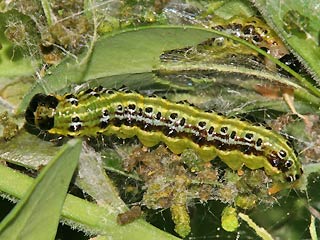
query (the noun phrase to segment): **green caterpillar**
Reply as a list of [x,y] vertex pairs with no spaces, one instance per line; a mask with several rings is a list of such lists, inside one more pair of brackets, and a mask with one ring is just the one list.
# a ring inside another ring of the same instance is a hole
[[281,182],[293,182],[300,178],[302,171],[302,167],[293,150],[280,134],[260,126],[255,126],[247,122],[236,119],[230,119],[213,112],[206,112],[188,104],[174,103],[162,98],[151,96],[146,96],[126,90],[115,91],[106,89],[101,86],[74,94],[67,94],[63,96],[36,94],[30,102],[25,115],[27,123],[51,134],[74,137],[95,136],[100,133],[107,135],[115,135],[121,138],[129,138],[136,136],[147,147],[153,146],[163,141],[173,153],[179,154],[186,149],[192,149],[197,152],[203,161],[209,161],[218,156],[232,169],[239,170],[244,165],[251,169],[264,168],[266,173]]
[[276,35],[274,31],[258,18],[254,17],[248,18],[233,18],[227,21],[221,21],[219,24],[219,21],[213,21],[213,29],[225,32],[243,39],[265,50],[272,55],[272,56],[281,60],[281,58],[289,53],[286,47],[279,37]]

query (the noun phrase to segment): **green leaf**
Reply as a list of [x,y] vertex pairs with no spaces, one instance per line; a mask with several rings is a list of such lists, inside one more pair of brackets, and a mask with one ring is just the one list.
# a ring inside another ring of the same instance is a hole
[[[177,240],[178,238],[160,230],[141,219],[139,219],[127,225],[118,225],[116,221],[119,209],[117,209],[111,204],[98,205],[68,194],[64,203],[61,214],[63,221],[67,224],[82,230],[91,235],[98,234],[103,235],[102,239],[110,239],[110,237],[114,239],[130,239],[135,240],[144,239]],[[30,234],[30,238],[26,237],[28,233],[24,232],[25,236],[21,239],[48,239],[48,228],[52,225],[56,226],[57,222],[51,222],[54,215],[56,215],[55,211],[60,212],[60,209],[51,210],[54,207],[47,197],[60,190],[61,185],[57,183],[58,187],[52,185],[46,186],[47,194],[44,204],[46,208],[51,208],[44,210],[38,207],[34,208],[32,212],[35,219],[29,219],[27,228],[35,227]],[[35,180],[23,174],[13,170],[3,165],[0,165],[0,191],[10,195],[16,198],[21,198],[25,195],[26,189],[33,186],[38,179]],[[70,149],[70,143],[60,151],[65,151],[66,156],[71,160],[72,154],[78,153],[80,145],[77,141],[75,148]],[[68,168],[68,160],[59,158],[59,165],[61,162],[62,172],[64,168]],[[10,224],[10,229],[16,229],[13,234],[17,234],[21,233],[20,229]],[[36,234],[35,230],[40,228],[44,230],[45,236]],[[17,235],[12,235],[12,238],[5,238],[2,231],[0,237],[2,239],[17,239]],[[53,176],[56,182],[60,182],[66,178]],[[33,199],[27,198],[30,200],[25,205],[32,203]],[[34,222],[40,225],[33,226]],[[41,220],[37,217],[41,214]],[[46,214],[50,212],[50,217]],[[5,225],[4,221],[1,226]],[[43,171],[47,171],[45,168]],[[7,222],[9,220],[3,220]]]
[[[35,84],[31,90],[23,100],[17,111],[19,113],[23,111],[33,95],[39,92],[50,93],[57,91],[72,83],[79,84],[92,79],[129,74],[150,73],[160,65],[160,56],[164,51],[196,44],[209,38],[215,36],[215,34],[205,29],[191,26],[186,27],[178,26],[157,26],[153,27],[143,27],[135,29],[125,30],[120,32],[107,35],[98,40],[95,45],[92,54],[86,53],[75,59],[70,57],[55,68],[50,69],[50,73],[43,79]],[[117,82],[110,82],[111,87],[117,86]],[[136,84],[134,80],[131,84]]]
[[285,40],[292,48],[296,54],[298,54],[299,58],[307,67],[312,74],[314,74],[315,79],[320,83],[320,44],[319,33],[320,19],[319,0],[310,0],[306,1],[302,0],[289,0],[285,1],[277,0],[258,0],[254,1],[264,17],[271,26],[275,26],[275,29]]
[[[75,139],[68,142],[48,165],[44,168],[28,190],[22,199],[0,224],[0,239],[54,239],[57,227],[59,222],[60,214],[66,195],[69,184],[74,171],[77,165],[81,149],[81,140]],[[14,180],[15,175],[5,172],[3,167],[0,168],[1,181],[9,181],[12,183],[10,187],[6,192],[14,195],[15,188],[14,185],[20,182]],[[18,189],[21,186],[17,185]]]
[[[79,84],[90,80],[96,82],[106,87],[119,87],[124,84],[138,89],[142,87],[146,88],[157,81],[153,73],[161,68],[160,55],[165,51],[194,45],[211,37],[219,35],[224,37],[228,37],[270,58],[271,58],[267,53],[247,42],[234,36],[221,32],[190,26],[151,26],[138,28],[134,30],[126,30],[103,37],[96,42],[92,52],[85,53],[76,59],[69,58],[55,68],[51,69],[49,74],[43,79],[35,84],[23,100],[17,111],[19,113],[25,109],[32,96],[38,92],[53,93],[63,89],[66,91],[65,87],[71,85],[68,83]],[[315,94],[320,95],[319,91],[298,74],[293,72],[305,87]],[[270,59],[282,67],[287,70],[288,67],[275,58]],[[220,68],[227,68],[223,64]],[[312,98],[310,94],[307,95]]]

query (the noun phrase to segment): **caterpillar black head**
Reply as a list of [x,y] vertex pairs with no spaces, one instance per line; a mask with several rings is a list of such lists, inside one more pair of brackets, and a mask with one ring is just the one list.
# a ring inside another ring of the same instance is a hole
[[59,102],[59,100],[55,97],[51,95],[47,95],[39,93],[34,96],[31,100],[25,114],[25,118],[27,123],[40,129],[40,130],[44,130],[46,131],[50,129],[54,126],[54,116],[55,110]]

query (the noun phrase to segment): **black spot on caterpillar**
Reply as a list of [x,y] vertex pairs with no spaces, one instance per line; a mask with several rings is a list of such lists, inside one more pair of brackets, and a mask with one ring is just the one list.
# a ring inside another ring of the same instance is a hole
[[150,147],[163,141],[173,153],[179,154],[186,149],[193,149],[203,161],[209,161],[218,156],[232,169],[238,170],[244,165],[251,169],[263,168],[268,175],[280,182],[293,182],[300,178],[302,171],[302,167],[293,150],[287,143],[286,139],[279,134],[262,126],[256,126],[245,121],[227,118],[214,112],[206,112],[196,107],[185,104],[174,103],[162,98],[145,96],[131,91],[120,91],[108,90],[102,87],[98,87],[75,94],[67,94],[63,96],[38,94],[33,97],[26,111],[25,117],[28,124],[51,134],[74,137],[95,136],[101,133],[107,135],[115,135],[121,138],[130,138],[136,135],[143,145]]

